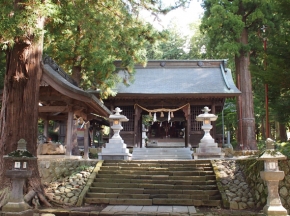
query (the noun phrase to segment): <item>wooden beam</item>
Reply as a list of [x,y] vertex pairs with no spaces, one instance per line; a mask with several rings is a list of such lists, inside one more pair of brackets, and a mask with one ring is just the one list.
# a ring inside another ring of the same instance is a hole
[[69,110],[67,106],[39,106],[39,112],[55,112],[53,113],[62,112],[68,112]]
[[48,115],[45,113],[39,113],[38,117],[44,120],[46,119],[49,120],[67,120],[67,115],[58,115],[52,116],[54,115]]

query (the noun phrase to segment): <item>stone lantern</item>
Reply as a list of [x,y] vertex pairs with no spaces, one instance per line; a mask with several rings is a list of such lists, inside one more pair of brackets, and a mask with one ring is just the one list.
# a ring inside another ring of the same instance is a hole
[[204,123],[203,124],[201,128],[204,130],[204,135],[199,144],[199,148],[196,148],[196,152],[194,154],[194,159],[205,158],[214,158],[212,157],[219,158],[223,158],[225,153],[221,153],[221,148],[219,148],[217,142],[216,144],[210,133],[210,131],[212,128],[211,122],[217,120],[218,116],[215,115],[210,113],[209,114],[210,110],[207,106],[202,110],[204,113],[199,115],[196,117],[196,121],[200,121]]
[[278,160],[284,160],[287,158],[283,154],[274,150],[274,141],[269,138],[266,141],[266,149],[265,153],[257,160],[263,160],[264,162],[264,171],[260,171],[261,178],[266,182],[268,190],[267,204],[264,206],[263,210],[265,214],[270,216],[272,215],[287,216],[287,210],[282,206],[278,191],[279,181],[283,179],[285,175],[284,171],[280,171],[278,165]]
[[2,207],[2,212],[6,215],[15,215],[16,211],[18,215],[25,215],[23,216],[33,215],[33,211],[28,204],[24,202],[23,189],[24,184],[26,179],[32,175],[32,171],[28,169],[29,167],[29,163],[33,160],[38,160],[31,153],[27,151],[26,146],[27,142],[23,139],[20,139],[18,142],[17,150],[10,153],[4,156],[4,160],[9,164],[13,163],[12,164],[12,169],[6,171],[5,175],[12,180],[12,190],[7,204]]
[[127,147],[120,135],[120,132],[123,128],[121,124],[122,122],[126,122],[130,120],[125,116],[119,113],[123,111],[118,107],[117,106],[114,110],[115,114],[109,116],[109,121],[113,123],[111,127],[114,132],[114,135],[109,139],[109,143],[106,143],[105,148],[102,148],[102,152],[97,155],[99,155],[99,159],[104,160],[128,160],[131,155],[126,147]]

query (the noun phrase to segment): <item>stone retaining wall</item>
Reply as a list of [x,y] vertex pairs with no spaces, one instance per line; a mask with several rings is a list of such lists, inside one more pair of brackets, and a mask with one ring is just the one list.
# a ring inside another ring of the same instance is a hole
[[[258,161],[255,159],[241,159],[237,160],[212,160],[212,163],[217,180],[217,185],[222,196],[223,207],[237,210],[240,209],[244,209],[263,208],[266,204],[267,200],[268,192],[265,182],[261,179],[260,175],[260,171],[264,171],[264,161]],[[279,184],[279,192],[281,200],[283,207],[287,209],[288,212],[290,212],[290,160],[279,161],[279,169],[285,173],[285,177]]]
[[[255,202],[257,207],[261,207],[265,206],[267,199],[267,188],[265,182],[261,179],[260,175],[260,171],[264,171],[264,161],[258,161],[254,159],[250,159],[252,160],[238,160],[237,162],[241,167],[246,177],[248,183],[254,196]],[[283,207],[287,209],[288,212],[290,212],[290,161],[289,159],[287,160],[279,161],[279,169],[284,172],[285,176],[283,180],[279,182],[279,191],[280,197]]]
[[59,157],[57,158],[53,156],[49,157],[51,158],[38,158],[38,167],[40,174],[41,180],[43,184],[48,183],[59,180],[61,178],[63,178],[69,176],[73,173],[79,168],[83,166],[95,166],[98,161],[99,160],[92,160],[72,159],[67,159],[63,157]]
[[96,160],[69,159],[63,158],[52,158],[46,158],[38,159],[38,165],[41,178],[42,182],[45,186],[45,192],[46,196],[54,205],[58,205],[75,206],[77,203],[83,191],[86,186],[88,180],[98,161]]

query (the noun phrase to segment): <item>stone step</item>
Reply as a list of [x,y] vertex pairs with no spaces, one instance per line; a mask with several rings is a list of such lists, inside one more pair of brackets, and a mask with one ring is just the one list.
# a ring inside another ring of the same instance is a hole
[[152,193],[142,194],[135,194],[115,193],[102,193],[92,192],[88,192],[86,197],[89,198],[120,198],[125,199],[123,198],[132,199],[144,199],[163,198],[167,198],[174,199],[172,198],[181,199],[190,199],[209,200],[220,200],[221,198],[220,193],[216,192],[215,191],[216,195],[212,195],[206,194],[201,191],[198,192],[185,194],[172,193],[174,194],[162,193],[156,193],[150,194]]
[[152,187],[144,188],[126,188],[114,187],[110,188],[98,187],[92,187],[90,188],[90,192],[95,193],[121,193],[140,194],[171,194],[169,193],[176,194],[190,194],[197,195],[197,194],[201,195],[207,194],[216,195],[217,191],[218,191],[217,187],[211,186],[213,187],[205,187],[207,188],[195,186],[192,186],[187,188],[185,187],[173,187],[175,188],[166,187],[150,188]]
[[185,205],[202,206],[220,206],[221,204],[221,200],[204,200],[186,199],[169,199],[157,198],[153,198],[152,204],[155,205]]
[[[158,163],[158,161],[155,163],[142,163],[142,161],[139,161],[135,163],[115,163],[117,164],[112,163],[108,163],[104,162],[102,168],[109,167],[123,167],[123,168],[127,167],[131,168],[138,167],[157,167],[155,168],[162,167],[172,167],[172,164],[170,163]],[[183,168],[192,167],[200,167],[205,169],[206,168],[212,169],[211,164],[209,163],[185,163],[187,164],[180,163],[182,164],[176,163],[174,166],[174,168],[179,168],[179,167]],[[182,162],[180,161],[175,161],[178,162]]]
[[[168,167],[170,166],[164,167],[140,167],[118,166],[106,166],[101,168],[103,169],[101,170],[127,170],[144,171],[151,171],[149,170],[158,171],[169,171],[167,170],[176,171],[193,171],[200,170],[202,171],[206,169],[202,167]],[[209,167],[205,168],[208,170],[212,170],[213,169]]]
[[100,204],[117,205],[134,205],[151,206],[152,204],[152,199],[130,199],[124,198],[126,199],[112,198],[91,198],[85,197],[84,199],[85,203],[90,204]]
[[96,177],[96,179],[100,178],[117,179],[137,179],[162,180],[186,180],[201,181],[216,180],[216,179],[215,175],[194,176],[177,176],[159,175],[153,175],[155,176],[149,175],[141,175],[123,174],[98,174]]
[[159,160],[113,161],[109,161],[105,160],[92,183],[85,197],[85,202],[89,204],[124,205],[172,205],[221,206],[221,196],[216,184],[216,178],[209,160],[198,161],[188,160],[173,160],[169,161]]
[[111,179],[105,178],[95,178],[94,181],[94,183],[114,183],[137,183],[156,184],[164,184],[183,185],[203,185],[216,184],[216,181],[214,180],[203,181],[185,180],[171,180],[145,179],[129,179],[115,178]]
[[212,171],[169,171],[155,170],[145,171],[127,170],[101,170],[100,169],[99,174],[123,174],[142,175],[159,175],[178,176],[200,176],[211,175],[215,173]]
[[199,164],[203,165],[206,164],[210,165],[211,164],[210,160],[191,160],[175,161],[166,161],[162,160],[158,161],[151,161],[145,160],[147,161],[139,160],[130,161],[132,160],[125,161],[123,160],[105,160],[103,164],[139,164],[143,166],[143,165],[148,164],[157,164],[155,165],[164,164],[171,164],[172,166],[172,162],[173,162],[175,166],[175,164],[182,164],[180,165],[189,164]]
[[160,155],[148,155],[150,156],[144,155],[143,154],[139,156],[132,156],[132,160],[137,160],[135,159],[142,160],[180,160],[191,159],[193,158],[189,155],[183,156],[185,155],[162,155],[164,156]]
[[157,160],[164,159],[171,160],[169,159],[181,160],[188,159],[192,159],[192,156],[193,152],[189,149],[191,148],[177,148],[171,147],[173,148],[133,148],[132,156],[132,160],[141,160],[139,159],[145,160],[149,160],[155,159]]
[[97,183],[93,182],[91,187],[94,188],[133,188],[140,188],[147,189],[145,188],[158,189],[169,189],[176,190],[174,189],[191,190],[202,190],[200,189],[207,190],[212,190],[217,188],[217,186],[215,185],[182,185],[162,184],[156,184],[136,183]]
[[149,199],[150,195],[151,194],[130,194],[114,193],[98,193],[88,192],[87,195],[88,198],[119,198],[126,199],[124,198],[131,199]]

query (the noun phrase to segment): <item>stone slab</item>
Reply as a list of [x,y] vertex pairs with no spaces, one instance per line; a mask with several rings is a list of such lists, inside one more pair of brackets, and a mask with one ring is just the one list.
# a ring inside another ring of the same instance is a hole
[[102,211],[107,212],[105,211],[109,211],[115,206],[112,205],[108,205],[107,207],[102,210]]
[[173,210],[172,206],[158,206],[158,212],[172,212],[172,208]]
[[115,205],[123,205],[121,204],[126,205],[152,205],[152,200],[150,199],[110,199],[110,203],[108,204]]
[[188,213],[188,207],[186,206],[173,206],[172,209],[173,212],[186,213]]
[[196,208],[193,206],[188,206],[188,210],[190,214],[198,213],[196,211]]
[[129,206],[126,210],[126,211],[133,212],[140,212],[142,210],[143,206]]
[[111,211],[118,212],[123,211],[127,211],[125,210],[129,207],[126,205],[115,205],[117,206],[113,206],[113,209],[112,207]]
[[143,206],[142,210],[140,211],[143,212],[157,212],[158,210],[158,206]]

